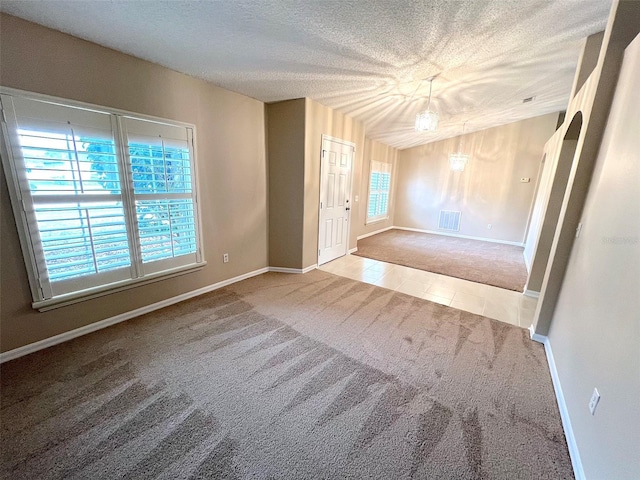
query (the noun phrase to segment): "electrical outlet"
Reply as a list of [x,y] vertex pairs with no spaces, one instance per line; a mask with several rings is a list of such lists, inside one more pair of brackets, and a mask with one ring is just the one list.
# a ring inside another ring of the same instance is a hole
[[492,228],[492,224],[488,224],[487,227],[487,229],[491,229]]
[[530,177],[521,177],[520,180],[521,183],[529,183],[530,181]]
[[595,411],[600,399],[600,395],[597,389],[598,388],[594,388],[589,404],[589,409],[591,414],[594,415]]
[[229,261],[229,255],[228,253],[224,253],[223,256],[223,261],[224,263],[228,263]]

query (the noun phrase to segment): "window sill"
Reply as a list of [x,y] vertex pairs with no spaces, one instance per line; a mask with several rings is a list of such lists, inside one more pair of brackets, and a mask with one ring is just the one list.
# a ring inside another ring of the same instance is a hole
[[46,300],[33,302],[32,307],[40,312],[44,312],[92,299],[108,295],[163,280],[191,273],[202,269],[208,263],[202,262],[203,263],[194,264],[160,272],[137,279],[129,280],[62,295]]
[[376,218],[368,220],[366,220],[365,225],[368,225],[383,222],[389,219],[388,215],[387,217],[381,218]]

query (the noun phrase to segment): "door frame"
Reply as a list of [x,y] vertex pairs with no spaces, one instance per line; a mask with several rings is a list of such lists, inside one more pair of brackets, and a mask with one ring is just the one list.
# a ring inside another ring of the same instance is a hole
[[353,148],[350,170],[351,172],[349,180],[348,193],[349,201],[352,206],[349,212],[349,218],[347,228],[346,250],[345,255],[349,254],[349,244],[353,207],[353,182],[356,153],[357,147],[355,143],[325,134],[321,134],[320,153],[320,175],[318,201],[317,207],[318,209],[318,225],[316,239],[317,237],[317,260],[316,264],[320,267],[320,238],[321,210],[320,206],[322,199],[322,189],[324,178],[324,163],[322,158],[323,144],[325,140],[341,144]]

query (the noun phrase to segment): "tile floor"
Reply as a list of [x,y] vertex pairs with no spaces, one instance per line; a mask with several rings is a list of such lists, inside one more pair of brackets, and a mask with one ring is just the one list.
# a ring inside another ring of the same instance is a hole
[[411,268],[352,255],[346,255],[319,267],[320,270],[368,283],[418,297],[522,327],[528,328],[532,323],[537,301],[535,298],[525,296],[521,293]]

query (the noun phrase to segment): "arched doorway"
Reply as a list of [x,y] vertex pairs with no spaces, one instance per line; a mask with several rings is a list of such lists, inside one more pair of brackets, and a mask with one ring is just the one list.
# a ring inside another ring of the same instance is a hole
[[538,199],[546,203],[542,220],[539,227],[536,244],[536,248],[532,261],[526,288],[529,291],[540,292],[541,290],[557,225],[577,147],[578,141],[582,126],[583,118],[581,112],[577,112],[572,119],[561,144],[550,188],[548,194],[542,196]]

